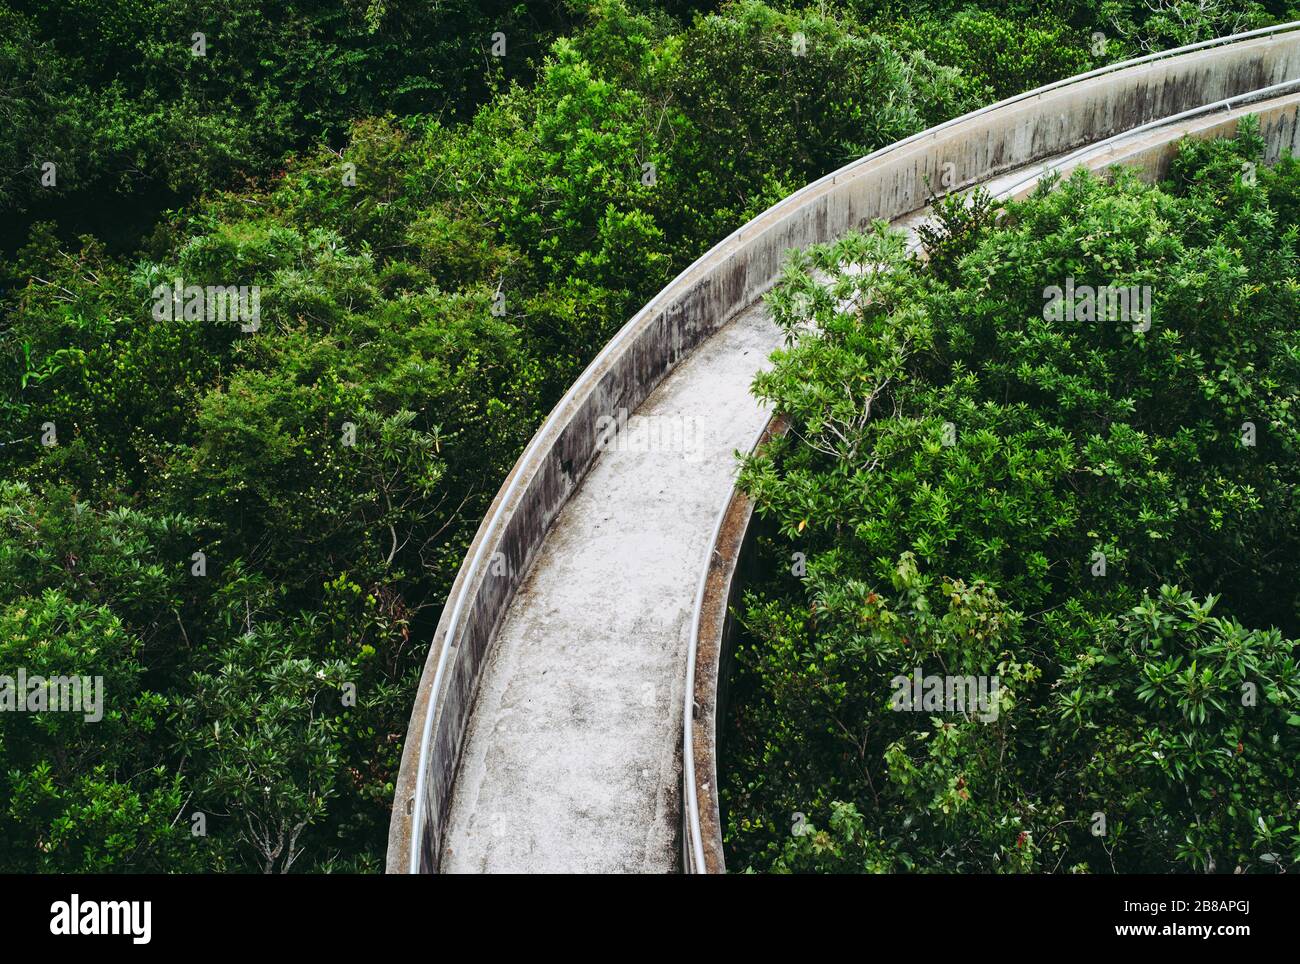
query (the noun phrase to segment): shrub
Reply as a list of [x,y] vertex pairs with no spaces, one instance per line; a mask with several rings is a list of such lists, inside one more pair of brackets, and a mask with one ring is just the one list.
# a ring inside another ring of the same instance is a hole
[[[763,542],[766,578],[747,595],[724,795],[731,860],[740,867],[1022,871],[1284,870],[1300,859],[1294,763],[1300,744],[1300,646],[1298,459],[1295,231],[1271,206],[1289,204],[1297,181],[1291,161],[1255,181],[1241,174],[1262,150],[1255,124],[1244,121],[1237,140],[1183,145],[1168,184],[1151,188],[1121,170],[1107,180],[1082,172],[992,216],[987,204],[941,206],[928,265],[906,254],[902,238],[882,226],[793,256],[769,304],[790,341],[754,390],[793,422],[789,435],[746,460],[740,479],[773,529]],[[889,680],[921,668],[926,674],[995,676],[1002,682],[997,718],[892,712]],[[1049,309],[1048,291],[1072,278],[1076,284],[1151,287],[1150,313],[1133,317]],[[786,814],[798,811],[819,831],[790,838]],[[790,552],[806,553],[806,579],[788,575]]]

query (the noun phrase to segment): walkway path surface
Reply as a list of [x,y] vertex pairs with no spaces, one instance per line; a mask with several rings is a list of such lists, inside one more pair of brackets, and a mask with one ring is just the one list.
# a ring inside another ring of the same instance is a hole
[[680,862],[677,834],[684,661],[696,587],[709,550],[714,519],[732,489],[737,463],[731,453],[749,448],[769,417],[748,391],[753,377],[781,339],[762,305],[755,305],[717,332],[674,371],[632,416],[562,511],[527,579],[512,602],[483,675],[457,778],[441,865],[443,872],[676,872]]

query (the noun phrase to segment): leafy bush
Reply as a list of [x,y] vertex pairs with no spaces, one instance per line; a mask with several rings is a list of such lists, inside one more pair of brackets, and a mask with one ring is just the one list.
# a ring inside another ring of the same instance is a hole
[[969,84],[979,84],[981,101],[993,101],[1086,71],[1097,64],[1089,49],[1090,34],[1054,18],[1047,18],[1037,14],[1027,19],[980,9],[964,9],[950,16],[904,19],[897,22],[890,31],[925,51],[927,57],[943,65],[959,68]]
[[[1300,636],[1297,394],[1300,387],[1294,228],[1277,217],[1300,188],[1292,161],[1243,179],[1262,147],[1255,125],[1244,121],[1237,140],[1184,144],[1166,185],[1150,188],[1122,170],[1106,181],[1083,171],[995,214],[984,201],[942,207],[927,264],[907,255],[902,237],[882,226],[793,256],[769,304],[791,342],[754,388],[793,422],[790,434],[747,460],[740,479],[773,529],[762,543],[767,579],[750,589],[727,739],[726,820],[732,864],[759,869],[1011,871],[1285,870],[1300,859],[1296,758],[1300,747]],[[895,713],[890,686],[918,669],[929,675],[997,677],[1001,687],[992,720],[970,713]],[[1048,288],[1076,284],[1151,287],[1150,314],[1133,318],[1047,309]],[[806,578],[791,578],[790,553],[806,554]]]

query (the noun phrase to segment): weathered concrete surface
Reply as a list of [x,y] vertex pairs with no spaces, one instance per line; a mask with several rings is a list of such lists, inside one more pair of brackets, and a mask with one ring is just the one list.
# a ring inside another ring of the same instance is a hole
[[483,673],[451,805],[442,872],[674,872],[679,861],[676,845],[684,655],[698,575],[705,565],[715,513],[733,486],[736,450],[747,448],[768,417],[748,391],[753,376],[781,339],[762,307],[755,307],[704,343],[644,403],[620,435],[633,447],[657,423],[673,451],[620,451],[618,438],[601,455],[558,518],[530,574],[518,591]]

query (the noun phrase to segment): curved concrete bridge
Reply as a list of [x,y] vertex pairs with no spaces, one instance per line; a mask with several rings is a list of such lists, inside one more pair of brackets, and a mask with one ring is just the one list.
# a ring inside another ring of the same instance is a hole
[[551,413],[507,478],[466,557],[434,638],[414,708],[395,796],[388,860],[389,872],[715,872],[723,869],[714,754],[718,685],[749,506],[733,489],[736,450],[748,450],[770,425],[748,387],[780,338],[761,303],[789,249],[828,240],[880,217],[910,230],[925,219],[931,184],[958,191],[980,184],[999,197],[1025,194],[1044,171],[1128,163],[1155,177],[1165,171],[1178,137],[1230,134],[1242,113],[1257,113],[1272,156],[1295,146],[1300,102],[1300,29],[1287,25],[1107,67],[1000,103],[906,139],[823,178],[779,203],[715,247],[660,293],[611,341]]

